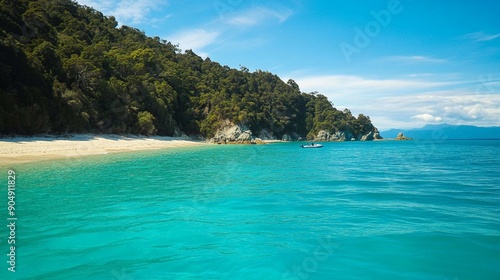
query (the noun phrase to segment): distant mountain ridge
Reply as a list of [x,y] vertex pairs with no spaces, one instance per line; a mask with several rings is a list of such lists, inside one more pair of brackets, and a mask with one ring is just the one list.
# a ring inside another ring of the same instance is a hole
[[416,139],[488,139],[500,139],[500,127],[497,126],[493,127],[482,127],[467,125],[435,124],[431,124],[423,127],[409,130],[399,129],[391,129],[380,133],[385,138],[396,138],[397,134],[401,132],[406,136]]

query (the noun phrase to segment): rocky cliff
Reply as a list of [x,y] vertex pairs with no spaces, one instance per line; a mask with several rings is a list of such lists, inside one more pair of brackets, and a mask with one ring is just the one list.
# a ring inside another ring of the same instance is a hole
[[378,140],[382,140],[383,138],[377,130],[373,131],[371,131],[365,135],[362,135],[360,138],[361,141],[367,141]]
[[264,143],[262,139],[254,137],[252,131],[248,129],[247,125],[237,125],[230,122],[226,121],[223,126],[219,129],[217,131],[213,138],[209,139],[211,143],[224,144],[260,144]]
[[[301,141],[303,138],[294,133],[290,135],[285,133],[280,139],[277,139],[269,129],[263,129],[258,133],[258,137],[255,137],[252,131],[245,124],[239,124],[239,125],[226,121],[217,131],[213,138],[209,139],[211,143],[224,144],[260,144],[266,141],[273,141],[277,140],[286,141]],[[380,135],[377,130],[371,131],[364,135],[354,135],[348,131],[342,131],[331,133],[325,130],[320,130],[314,139],[314,141],[322,142],[335,141],[370,141],[383,139]]]
[[351,133],[348,131],[339,131],[332,134],[327,131],[323,130],[322,130],[320,131],[319,131],[314,140],[317,141],[358,141],[356,140],[365,141],[379,140],[383,139],[378,132],[379,131],[371,131],[365,135],[360,135],[356,136]]

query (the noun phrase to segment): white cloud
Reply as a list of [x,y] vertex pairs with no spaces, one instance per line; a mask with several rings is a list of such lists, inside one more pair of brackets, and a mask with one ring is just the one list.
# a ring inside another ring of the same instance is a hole
[[[428,123],[435,123],[466,124],[482,126],[500,126],[500,92],[483,91],[475,91],[476,87],[484,81],[471,79],[465,79],[460,75],[442,74],[436,75],[429,73],[424,75],[418,75],[413,78],[408,76],[396,79],[377,79],[360,76],[338,75],[327,75],[292,77],[299,85],[302,91],[308,92],[317,91],[326,96],[340,109],[347,107],[355,114],[362,113],[369,116],[374,124],[381,130],[393,128],[399,128],[403,129],[421,127]],[[498,80],[488,77],[487,82]]]
[[424,123],[438,123],[443,122],[453,124],[463,124],[483,126],[499,126],[500,124],[500,95],[496,94],[465,94],[462,92],[454,90],[450,90],[447,92],[437,92],[434,94],[422,94],[416,93],[409,96],[394,96],[382,98],[374,103],[384,104],[383,106],[386,116],[392,116],[393,119],[407,119],[409,124],[413,122],[412,126],[417,127]]
[[235,14],[226,19],[225,18],[225,22],[232,25],[245,26],[252,26],[260,24],[268,20],[277,19],[280,23],[287,20],[293,13],[290,9],[274,9],[266,7],[255,7],[251,9],[238,14]]
[[422,114],[416,115],[411,117],[411,119],[414,119],[423,121],[427,123],[437,123],[442,122],[443,119],[440,117],[436,117],[430,114],[426,113],[427,114]]
[[492,117],[498,116],[500,115],[500,111],[498,106],[489,106],[482,102],[477,102],[470,104],[466,105],[456,104],[452,104],[444,107],[444,111],[448,117],[458,120],[463,121],[470,121],[483,120]]
[[202,29],[189,29],[191,30],[186,30],[168,37],[166,39],[174,44],[179,44],[181,49],[192,49],[194,52],[203,57],[207,57],[207,54],[203,52],[203,48],[212,44],[220,36],[219,32],[215,31],[209,31]]
[[109,16],[114,16],[120,24],[132,24],[143,23],[147,19],[150,12],[167,3],[166,1],[156,0],[104,0],[100,1],[94,0],[76,0],[79,4],[88,6],[100,11]]
[[386,58],[386,59],[405,63],[443,63],[448,61],[444,59],[435,58],[427,56],[421,56],[416,55],[412,56],[391,56]]
[[465,38],[473,41],[474,42],[483,42],[490,41],[495,39],[500,38],[500,33],[494,34],[488,34],[482,31],[478,32],[471,33],[464,35]]

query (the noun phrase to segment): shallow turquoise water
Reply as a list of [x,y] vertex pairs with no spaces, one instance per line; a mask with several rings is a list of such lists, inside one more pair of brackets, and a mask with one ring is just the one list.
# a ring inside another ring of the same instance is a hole
[[[0,279],[316,279],[500,279],[500,141],[384,141],[366,142],[327,143],[323,149],[300,149],[296,143],[249,146],[217,146],[108,155],[14,166],[17,173],[17,270],[15,274],[7,271],[7,228],[0,232],[3,268],[0,272]],[[6,195],[2,195],[2,206],[7,204]]]

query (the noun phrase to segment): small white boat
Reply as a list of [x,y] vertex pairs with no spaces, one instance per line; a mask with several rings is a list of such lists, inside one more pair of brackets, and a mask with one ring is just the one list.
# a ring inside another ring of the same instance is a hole
[[311,144],[303,145],[300,146],[303,148],[321,148],[324,146],[320,144],[316,144],[312,143]]

